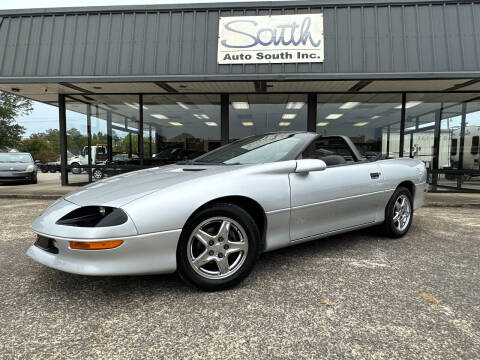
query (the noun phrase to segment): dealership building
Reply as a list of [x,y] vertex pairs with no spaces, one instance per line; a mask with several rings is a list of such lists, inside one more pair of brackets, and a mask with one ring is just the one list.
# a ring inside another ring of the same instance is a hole
[[[58,107],[61,144],[62,184],[92,181],[92,169],[106,167],[99,154],[110,160],[119,155],[138,160],[116,167],[124,171],[150,166],[152,157],[181,160],[193,154],[200,154],[241,137],[275,131],[310,131],[325,135],[348,135],[366,157],[411,157],[425,161],[429,171],[429,182],[433,191],[480,191],[480,1],[313,0],[309,1],[284,1],[44,9],[0,11],[0,89]],[[86,160],[72,166],[69,154]],[[81,167],[84,173],[70,172]]]

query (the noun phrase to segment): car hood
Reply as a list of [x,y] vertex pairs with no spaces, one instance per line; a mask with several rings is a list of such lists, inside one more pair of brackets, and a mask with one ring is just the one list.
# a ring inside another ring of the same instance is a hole
[[213,175],[233,170],[239,166],[211,165],[206,166],[192,165],[171,165],[140,170],[119,175],[88,185],[76,191],[65,196],[65,200],[80,206],[99,205],[119,207],[159,190],[201,177]]
[[0,163],[0,171],[25,171],[28,166],[32,164],[28,163]]

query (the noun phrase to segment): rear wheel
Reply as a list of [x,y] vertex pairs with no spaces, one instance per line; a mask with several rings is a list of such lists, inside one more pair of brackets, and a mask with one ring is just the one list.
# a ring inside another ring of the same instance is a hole
[[409,231],[413,216],[413,206],[412,195],[408,189],[403,187],[398,187],[394,193],[388,203],[385,212],[385,220],[383,224],[383,228],[386,235],[393,238],[398,238],[403,236]]
[[102,179],[104,175],[102,170],[100,169],[94,169],[92,174],[93,178],[98,180]]
[[178,273],[186,281],[201,289],[209,291],[221,290],[234,286],[243,280],[251,271],[259,252],[259,231],[252,217],[242,208],[232,204],[221,203],[212,205],[196,214],[186,225],[183,229],[177,250]]
[[80,174],[82,170],[80,169],[82,168],[76,167],[80,165],[80,164],[75,162],[71,164],[71,170],[72,174]]

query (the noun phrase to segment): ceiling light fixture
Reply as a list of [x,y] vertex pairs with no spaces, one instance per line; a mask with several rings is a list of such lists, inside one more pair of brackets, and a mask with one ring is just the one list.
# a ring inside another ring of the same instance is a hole
[[283,114],[282,117],[282,119],[291,120],[295,118],[296,116],[296,114]]
[[174,126],[183,126],[183,124],[179,122],[172,122],[174,121],[168,123]]
[[382,117],[378,115],[375,115],[370,118],[371,119],[376,119]]
[[283,127],[290,126],[291,124],[291,122],[279,122],[279,126]]
[[151,114],[152,117],[162,120],[168,119],[168,117],[162,114]]
[[317,123],[316,125],[320,127],[326,126],[330,123],[326,122],[317,122]]
[[176,102],[178,106],[182,107],[184,109],[188,110],[189,108],[187,105],[182,102]]
[[204,123],[208,126],[217,126],[219,125],[215,122],[206,122]]
[[359,105],[361,103],[359,102],[347,102],[343,104],[338,108],[343,109],[351,109]]
[[326,116],[325,119],[329,119],[332,120],[337,119],[343,116],[343,114],[330,114]]
[[232,102],[232,105],[234,109],[239,110],[248,110],[249,108],[249,103],[247,102]]
[[[137,107],[138,110],[140,106],[139,103],[135,103],[137,102],[133,103],[133,105]],[[144,105],[143,104],[143,109],[146,110],[148,110],[148,107]]]
[[368,122],[358,122],[352,125],[358,127],[364,126],[368,124]]
[[287,109],[301,109],[304,105],[306,103],[302,102],[288,102],[286,106]]
[[[424,102],[422,101],[407,101],[405,104],[405,108],[407,109],[421,104]],[[399,105],[394,107],[396,109],[400,109],[402,108],[402,104]]]
[[242,125],[245,126],[252,126],[255,124],[252,122],[242,122]]
[[133,104],[126,102],[124,102],[125,105],[137,110],[139,109],[139,106],[135,105],[135,103]]

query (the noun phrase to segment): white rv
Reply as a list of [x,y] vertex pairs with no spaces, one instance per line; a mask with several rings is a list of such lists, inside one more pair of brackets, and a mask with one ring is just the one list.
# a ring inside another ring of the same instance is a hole
[[[470,169],[480,170],[480,126],[467,126],[465,129],[463,158],[463,169],[472,170]],[[450,155],[450,166],[453,168],[458,168],[460,153],[460,129],[453,129],[452,131]]]

